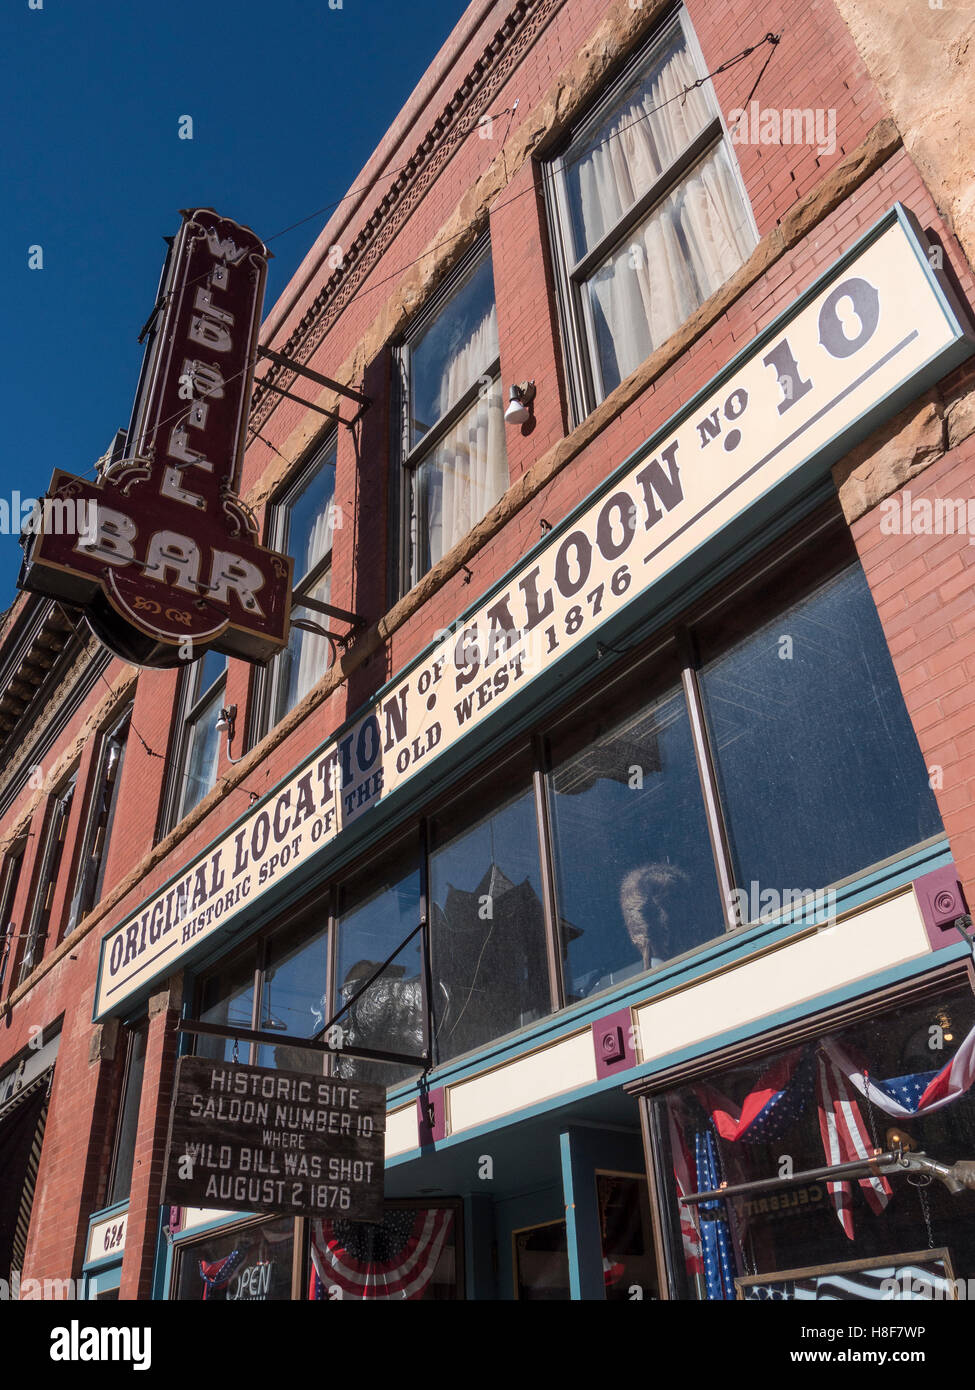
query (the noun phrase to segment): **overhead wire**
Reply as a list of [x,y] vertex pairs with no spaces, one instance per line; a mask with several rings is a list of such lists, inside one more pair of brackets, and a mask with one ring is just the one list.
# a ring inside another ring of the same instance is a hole
[[[713,78],[742,62],[767,43],[771,45],[769,54],[745,102],[747,106],[766,70],[781,36],[769,32],[760,40],[737,53],[657,105],[646,109],[632,121],[622,124],[602,138],[583,147],[571,159],[562,162],[562,170],[576,163],[678,100],[683,101],[689,93]],[[343,309],[364,296],[397,279],[414,266],[453,242],[470,234],[468,227],[442,238],[417,256],[401,265],[389,275],[361,287],[346,299]],[[264,239],[266,245],[365,190],[359,187]],[[538,193],[533,185],[496,204],[493,210],[495,214],[512,205],[524,196]],[[157,429],[180,420],[187,413],[182,410],[154,424]],[[499,116],[510,114],[505,139],[512,123],[515,106],[493,113]],[[227,385],[245,375],[249,368],[245,367],[225,380]],[[541,177],[544,184],[552,183],[557,176],[542,170]],[[376,178],[391,176],[409,167],[409,162]],[[95,475],[96,465],[91,465],[79,475]],[[154,308],[150,321],[160,311],[161,303]]]

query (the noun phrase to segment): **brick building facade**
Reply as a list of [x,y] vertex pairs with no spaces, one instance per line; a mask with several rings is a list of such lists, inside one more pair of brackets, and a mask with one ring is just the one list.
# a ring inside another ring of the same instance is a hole
[[[295,558],[296,614],[328,624],[302,597],[359,615],[336,647],[308,627],[266,668],[208,655],[185,670],[137,671],[100,648],[77,610],[21,593],[0,631],[0,893],[6,934],[0,1000],[0,1151],[5,1154],[1,1253],[22,1280],[77,1278],[91,1297],[431,1297],[716,1298],[842,1274],[868,1289],[912,1251],[931,1279],[975,1276],[975,1197],[937,1183],[919,1193],[896,1166],[905,1149],[951,1163],[972,1153],[965,1049],[975,1023],[969,946],[956,926],[975,878],[970,497],[975,413],[967,318],[973,287],[967,205],[860,34],[868,5],[523,0],[471,5],[263,324],[258,372],[240,491],[271,543]],[[181,1051],[287,1067],[310,1058],[268,1038],[313,1036],[422,919],[430,962],[411,943],[344,1018],[345,1045],[416,1051],[429,963],[435,1051],[427,1070],[334,1057],[335,1073],[388,1081],[386,1224],[377,1238],[346,1222],[163,1207],[161,1187],[175,1063]],[[303,768],[320,768],[331,747],[335,779],[313,778],[320,833],[219,916],[173,888],[241,833],[258,868],[261,816],[296,816]],[[125,934],[169,892],[173,950],[141,965]],[[882,1173],[775,1185],[786,1153],[799,1174],[876,1150],[894,1155]],[[510,387],[533,383],[527,421],[504,421]],[[722,1182],[749,1186],[740,1198],[679,1201]],[[181,1018],[226,1027],[228,1039],[177,1031]],[[290,362],[362,394],[366,405],[291,369]],[[918,1077],[912,1101],[885,1082]],[[233,709],[233,744],[215,723]]]

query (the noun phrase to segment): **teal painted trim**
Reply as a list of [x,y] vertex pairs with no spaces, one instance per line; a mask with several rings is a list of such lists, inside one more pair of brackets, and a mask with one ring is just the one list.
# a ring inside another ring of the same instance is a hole
[[[654,998],[680,984],[689,986],[698,978],[713,973],[717,967],[733,967],[758,950],[785,940],[817,920],[815,912],[806,912],[794,918],[782,917],[725,934],[699,950],[606,992],[589,998],[548,1017],[527,1030],[500,1040],[474,1055],[435,1068],[427,1075],[428,1084],[441,1086],[472,1077],[497,1064],[513,1060],[572,1033],[619,1008],[653,1002]],[[865,905],[884,893],[906,885],[923,874],[953,862],[947,840],[940,839],[918,847],[837,886],[837,911],[846,911]],[[419,1095],[419,1085],[412,1083],[388,1092],[388,1108],[397,1108]]]
[[153,1275],[152,1294],[152,1301],[169,1301],[169,1292],[172,1286],[172,1282],[175,1259],[175,1246],[166,1238],[163,1228],[162,1216],[160,1216]]
[[566,1234],[571,1301],[581,1301],[584,1296],[582,1288],[582,1258],[579,1246],[579,1223],[576,1207],[576,1186],[574,1180],[572,1146],[572,1135],[568,1132],[562,1132],[559,1137],[562,1181],[565,1210]]
[[210,1233],[230,1225],[259,1218],[271,1219],[271,1213],[257,1213],[233,1212],[207,1222],[188,1231],[180,1231],[173,1236],[173,1249],[192,1242]]
[[778,1028],[784,1025],[837,1006],[859,997],[925,974],[929,970],[971,956],[970,948],[961,942],[957,946],[945,947],[829,992],[816,998],[776,1012],[760,1020],[717,1035],[702,1042],[633,1068],[627,1076],[627,1081],[641,1079]]
[[[745,1024],[621,1073],[550,1097],[489,1122],[448,1136],[432,1147],[437,1152],[462,1144],[486,1139],[499,1130],[558,1111],[605,1092],[617,1090],[623,1082],[638,1080],[771,1031],[782,1026],[909,979],[922,976],[933,969],[968,956],[970,948],[960,943],[919,957]],[[430,1149],[415,1148],[386,1161],[386,1168],[400,1167],[428,1156]]]
[[109,1269],[82,1274],[82,1296],[84,1300],[91,1301],[104,1292],[120,1287],[121,1275],[121,1261],[114,1270]]
[[[128,1210],[130,1202],[128,1194],[125,1198],[99,1211],[93,1213],[89,1215],[85,1244],[85,1248],[88,1248],[93,1226],[112,1217],[124,1215]],[[122,1255],[113,1252],[85,1262],[82,1268],[83,1274],[110,1266],[116,1263],[121,1264]]]
[[[872,410],[828,442],[823,449],[738,514],[727,525],[660,577],[654,588],[654,611],[663,597],[672,601],[679,577],[725,557],[743,524],[751,531],[786,503],[793,503],[809,487],[811,469],[821,472],[868,434],[880,420],[894,414],[930,384],[932,366],[942,375],[970,355],[975,347],[950,298],[946,278],[936,276],[920,247],[915,220],[899,202],[886,212],[777,317],[739,351],[673,415],[491,586],[469,604],[457,620],[457,626],[508,586],[540,552],[554,546],[585,510],[614,488],[623,475],[652,453],[653,449],[698,409],[699,405],[770,341],[858,256],[896,223],[902,227],[956,341],[907,376]],[[436,778],[467,759],[493,735],[510,734],[503,712],[480,721],[492,731],[469,735],[435,759],[439,772],[421,771],[399,790],[377,800],[364,829],[348,828],[342,849],[333,840],[283,881],[292,885],[288,900],[293,902],[324,869],[332,873],[379,834],[389,832],[393,815],[420,804]],[[414,659],[358,707],[342,725],[253,805],[248,807],[189,860],[190,865],[203,861],[214,847],[270,802],[290,779],[309,767],[369,709],[376,706],[430,656],[438,642],[433,638]],[[633,623],[628,608],[600,626],[575,651],[557,659],[547,678],[564,689],[564,680],[590,661],[597,642],[613,641],[621,626]],[[212,949],[214,937],[235,937],[282,907],[282,898],[273,889],[250,909],[242,909],[227,927],[215,931],[195,953],[192,946],[177,958],[182,968]],[[527,702],[534,706],[545,676],[539,674],[503,708],[514,713]],[[107,950],[116,926],[101,938],[95,998],[99,997]],[[172,960],[138,988],[137,998],[146,994],[175,968]],[[186,864],[155,890],[154,898],[168,889],[185,873]],[[150,899],[146,899],[122,921],[137,916]],[[121,1000],[120,1007],[132,1007],[132,994]],[[100,1021],[93,1003],[92,1022]]]
[[599,1131],[574,1129],[570,1126],[559,1135],[570,1281],[570,1298],[574,1301],[605,1301],[605,1283],[602,1263],[603,1255],[595,1172],[602,1136]]
[[85,1275],[98,1272],[116,1266],[121,1268],[123,1256],[116,1254],[111,1254],[98,1259],[94,1259],[88,1262],[83,1266],[82,1273]]

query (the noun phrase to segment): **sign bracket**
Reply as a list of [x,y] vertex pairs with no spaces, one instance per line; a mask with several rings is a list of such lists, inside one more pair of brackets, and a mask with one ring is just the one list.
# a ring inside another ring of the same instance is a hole
[[328,389],[358,404],[359,409],[350,421],[342,418],[337,411],[329,411],[291,394],[286,390],[269,381],[265,376],[257,384],[332,417],[350,429],[355,425],[372,402],[370,397],[329,377],[315,371],[282,354],[262,345],[258,347],[258,355],[273,363]]
[[391,1062],[428,1069],[430,1064],[430,1058],[377,1049],[339,1046],[327,1043],[318,1035],[310,1038],[220,1024],[212,1024],[201,1020],[183,1019],[176,1024],[177,1031],[190,1034],[222,1037],[238,1041],[251,1042],[278,1047],[282,1046],[326,1054],[349,1056],[368,1061]]
[[[430,1004],[431,996],[429,975],[428,922],[425,916],[413,930],[352,994],[320,1030],[309,1038],[188,1019],[178,1021],[177,1032],[229,1038],[235,1040],[275,1046],[285,1046],[321,1053],[349,1056],[368,1061],[390,1062],[419,1067],[425,1074],[432,1066],[431,1041],[433,1034]],[[425,1051],[419,1055],[406,1054],[395,1051],[358,1046],[346,1046],[343,1041],[327,1041],[341,1018],[376,981],[409,943],[422,932],[421,946],[423,985]]]

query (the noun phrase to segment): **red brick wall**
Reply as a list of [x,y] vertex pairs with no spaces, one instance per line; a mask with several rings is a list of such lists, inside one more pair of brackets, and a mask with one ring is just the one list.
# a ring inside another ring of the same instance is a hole
[[[885,519],[885,509],[878,506],[854,523],[852,531],[886,634],[891,655],[933,785],[959,874],[966,887],[969,903],[975,905],[975,621],[975,548],[969,534],[884,533],[893,522]],[[938,500],[975,498],[975,437],[970,437],[892,496],[903,505],[904,494],[909,494],[908,504],[926,501],[932,505]]]
[[[898,198],[939,232],[966,294],[972,294],[972,277],[910,159],[902,150],[739,299],[728,312],[471,560],[472,580],[455,575],[363,667],[212,810],[16,1008],[0,1038],[0,1064],[28,1042],[30,1029],[66,1015],[24,1277],[62,1277],[78,1270],[86,1218],[102,1201],[118,1091],[118,1060],[89,1060],[90,1020],[99,938],[162,884],[265,792],[535,543],[542,518],[554,523],[655,431],[738,350],[787,306]],[[968,617],[967,573],[975,555],[965,537],[881,536],[874,512],[853,528],[927,762],[945,768],[939,803],[963,875],[975,877],[975,820],[965,762],[975,737],[967,686],[975,672],[975,620]],[[690,0],[690,14],[709,69],[773,30],[783,35],[754,97],[762,107],[836,109],[837,150],[822,157],[809,147],[738,145],[736,150],[760,234],[765,235],[886,114],[831,3],[785,0],[759,8],[751,0],[717,5]],[[527,161],[494,203],[489,218],[498,309],[503,387],[533,377],[538,388],[532,429],[508,428],[506,436],[513,481],[565,434],[569,422],[540,166]],[[344,524],[335,537],[333,602],[375,621],[386,608],[390,521],[391,355],[384,349],[365,367],[364,388],[374,401],[355,435],[340,427],[336,487]],[[476,178],[497,158],[509,116],[496,115],[493,140],[471,136],[459,147],[309,362],[319,371],[335,375]],[[165,786],[167,753],[179,679],[175,671],[141,674],[133,714],[129,738],[106,874],[107,890],[132,870],[153,843]],[[170,1012],[153,1018],[133,1184],[122,1297],[146,1296],[156,1241],[161,1158],[175,1045]],[[561,8],[491,105],[495,113],[520,102],[514,120],[525,121],[609,8],[598,0],[574,0]],[[247,452],[242,491],[253,488],[304,416],[301,407],[284,400],[264,427]],[[438,97],[389,159],[392,168],[406,157],[505,14],[499,4],[440,82]],[[963,497],[975,457],[968,445],[923,474],[910,489],[918,497],[935,487]],[[723,112],[743,104],[769,50],[765,46],[715,81]],[[238,704],[238,755],[254,682],[245,663],[231,662],[226,702]],[[35,816],[13,917],[24,921],[43,808]],[[320,275],[304,291],[275,341],[279,347],[321,286]],[[62,737],[65,744],[108,692],[100,682]],[[9,834],[31,798],[26,787],[0,825]],[[370,198],[340,237],[346,245],[376,201]],[[80,799],[72,818],[72,833],[80,826]],[[93,761],[93,739],[82,762]]]

